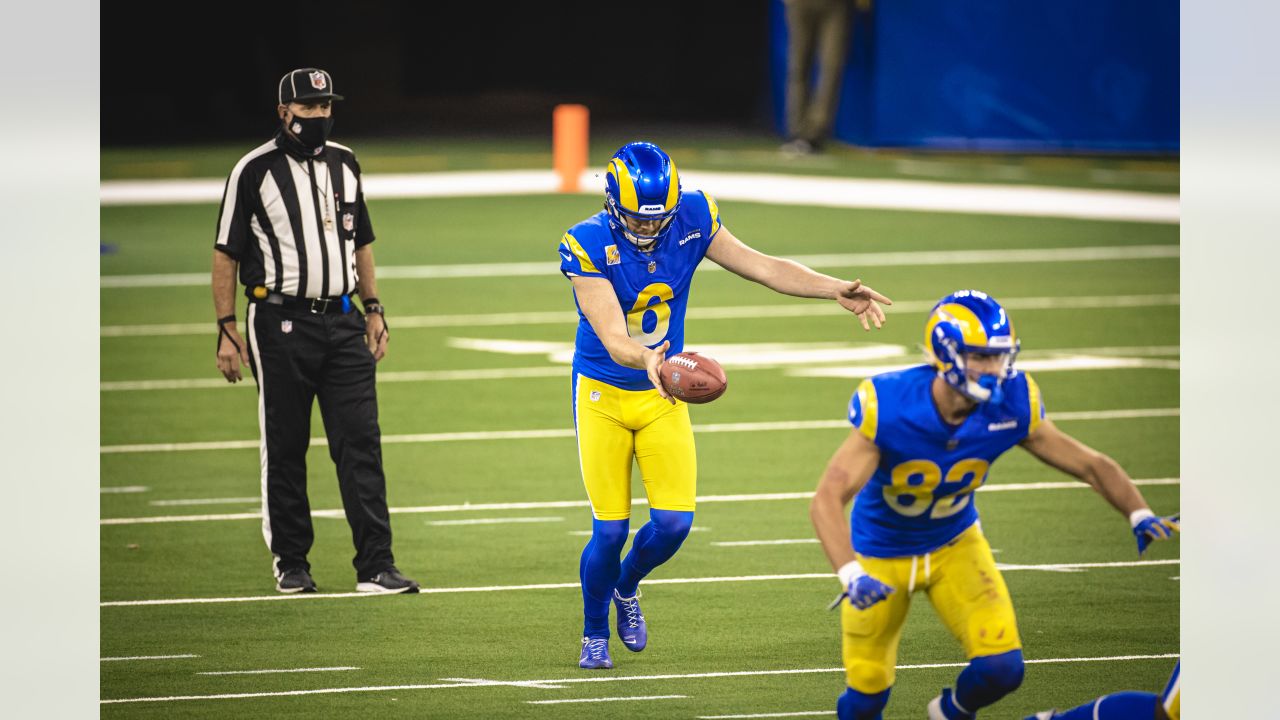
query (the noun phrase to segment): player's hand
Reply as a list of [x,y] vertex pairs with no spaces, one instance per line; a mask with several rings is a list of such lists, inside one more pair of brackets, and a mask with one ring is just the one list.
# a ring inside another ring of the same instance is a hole
[[247,346],[233,323],[224,324],[220,333],[216,356],[216,366],[229,383],[239,382],[243,377],[241,367],[247,367],[249,363]]
[[659,370],[665,359],[665,355],[670,346],[670,341],[664,341],[662,345],[653,349],[646,348],[642,355],[644,366],[650,381],[663,399],[674,405],[676,400],[664,389],[661,380]]
[[389,333],[384,316],[380,313],[372,312],[365,315],[366,333],[366,344],[376,362],[384,358],[387,352]]
[[1172,538],[1173,533],[1180,531],[1180,514],[1164,517],[1157,516],[1147,510],[1147,514],[1142,516],[1132,525],[1132,531],[1136,538],[1140,558],[1152,541]]
[[887,598],[896,589],[883,583],[865,572],[859,563],[855,560],[842,567],[838,574],[845,587],[845,591],[830,607],[835,608],[843,598],[847,597],[852,605],[860,610],[864,610]]
[[838,291],[835,299],[842,307],[856,315],[864,329],[869,331],[872,324],[879,330],[885,321],[885,314],[879,303],[892,306],[892,301],[887,297],[862,284],[859,278],[852,282],[844,284]]

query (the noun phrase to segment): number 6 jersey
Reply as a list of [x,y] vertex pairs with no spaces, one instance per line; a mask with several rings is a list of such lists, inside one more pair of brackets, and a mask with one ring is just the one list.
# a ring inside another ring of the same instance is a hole
[[881,461],[870,480],[855,498],[851,519],[853,548],[860,554],[875,557],[896,557],[926,554],[952,540],[979,519],[972,493],[985,482],[990,465],[1002,454],[1035,431],[1046,415],[1037,384],[1024,372],[1003,381],[1004,401],[979,404],[960,426],[946,424],[933,403],[931,387],[937,371],[926,364],[901,371],[882,374],[862,381],[849,403],[849,419],[856,429],[878,446]]
[[[603,210],[572,227],[563,237],[559,246],[561,272],[568,277],[601,277],[609,280],[625,315],[628,335],[649,348],[670,340],[669,356],[683,350],[684,322],[692,277],[721,224],[715,200],[699,190],[683,193],[681,204],[667,231],[650,252],[642,252],[614,229],[614,221]],[[626,390],[645,390],[653,388],[645,371],[622,366],[613,361],[574,298],[579,317],[572,371]]]

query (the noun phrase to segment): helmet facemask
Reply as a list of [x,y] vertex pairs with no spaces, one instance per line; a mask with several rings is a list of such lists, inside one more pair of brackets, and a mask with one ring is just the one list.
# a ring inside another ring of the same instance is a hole
[[[643,141],[624,145],[610,160],[606,169],[605,198],[605,209],[615,230],[642,252],[649,252],[656,248],[658,241],[668,232],[680,206],[682,194],[678,173],[674,164],[668,155],[655,145]],[[638,232],[627,225],[627,218],[642,222],[659,221],[657,229],[650,234]]]
[[[959,291],[939,301],[926,325],[926,353],[930,362],[937,370],[938,376],[964,397],[976,403],[1001,403],[1004,397],[1001,383],[1016,376],[1014,362],[1021,346],[1003,307],[980,291]],[[997,358],[982,362],[981,372],[975,372],[975,358]]]
[[[656,245],[657,241],[666,234],[675,215],[674,211],[660,215],[648,216],[629,212],[618,208],[612,196],[606,195],[605,208],[616,225],[621,235],[643,252],[651,251]],[[645,221],[656,220],[660,221],[657,231],[651,235],[643,234],[632,230],[626,221],[628,217],[636,220]]]

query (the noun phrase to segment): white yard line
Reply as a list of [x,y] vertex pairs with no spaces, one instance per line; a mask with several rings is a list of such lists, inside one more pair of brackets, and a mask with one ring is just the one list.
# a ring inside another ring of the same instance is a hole
[[[1006,264],[1066,262],[1099,262],[1171,259],[1180,257],[1179,245],[1157,245],[1107,246],[1021,249],[939,250],[793,255],[788,257],[812,268],[914,267],[935,265]],[[435,279],[558,276],[558,267],[552,260],[531,262],[402,266],[390,265],[378,267],[378,279]],[[100,277],[100,288],[107,289],[150,287],[194,287],[208,285],[208,273],[175,273],[171,274],[109,275]],[[717,272],[724,269],[712,262],[699,265],[699,272]]]
[[[150,606],[317,600],[355,598],[388,597],[382,593],[305,593],[286,595],[196,598],[176,598],[101,602],[99,607],[146,607]],[[661,585],[762,582],[801,580],[831,580],[831,573],[813,573],[645,579],[643,585]],[[1122,568],[1173,565],[1181,564],[1179,559],[1145,560],[1106,563],[1051,564],[1047,565],[998,565],[1002,570],[1011,571],[1033,570],[1050,571]],[[499,586],[421,588],[420,594],[458,594],[573,589],[580,589],[580,582],[570,582]]]
[[524,701],[528,704],[536,704],[541,705],[575,703],[590,703],[624,701],[642,701],[672,699],[683,699],[689,697],[684,695],[656,695],[652,696],[641,696],[619,697],[569,699],[545,700],[536,700]]
[[[716,358],[733,371],[756,371],[786,368],[789,374],[838,374],[842,376],[876,374],[920,364],[920,357],[903,346],[859,343],[739,343],[700,345],[699,350]],[[488,381],[504,379],[561,378],[568,376],[573,350],[572,343],[448,338],[450,346],[465,349],[516,354],[545,354],[555,366],[459,369],[451,370],[379,372],[378,383]],[[1052,348],[1022,353],[1019,367],[1028,371],[1097,370],[1136,368],[1179,369],[1180,360],[1159,357],[1180,354],[1178,346],[1117,346],[1094,348]],[[233,384],[219,378],[191,378],[101,382],[99,387],[102,392],[237,388],[252,391],[257,388],[251,381]],[[877,359],[893,360],[892,364],[867,365],[858,363]],[[839,365],[848,361],[855,365]]]
[[288,669],[270,669],[248,670],[201,672],[195,673],[196,675],[209,676],[272,674],[315,672],[331,672],[360,670],[362,668],[357,667],[343,666],[335,667],[298,668]]
[[536,516],[532,517],[509,517],[479,518],[456,520],[427,521],[426,524],[432,526],[454,526],[477,525],[501,525],[517,523],[531,523],[564,522],[564,517]]
[[[557,679],[517,681],[492,681],[465,679],[459,681],[428,684],[349,687],[269,692],[102,699],[99,704],[189,701],[297,696],[303,695],[443,689],[504,687],[515,685],[534,687],[584,683],[679,680],[693,679],[732,678],[813,674],[844,673],[843,667],[767,670],[755,670],[652,675],[610,675],[598,674]],[[1123,662],[1172,659],[1180,657],[1177,653],[1162,654],[1034,659],[1024,660],[1028,664],[1046,664],[1092,662]],[[897,670],[965,667],[968,663],[951,662],[943,663],[898,665]]]
[[[383,435],[382,444],[541,439],[559,439],[575,437],[572,428],[554,429],[484,431]],[[792,421],[696,424],[693,431],[701,433],[783,431],[847,428],[849,423],[844,420],[813,420],[809,421]],[[100,447],[100,454],[200,451],[238,449],[259,449],[259,440],[250,440],[144,444],[110,445]],[[1147,409],[1069,412],[1051,413],[1053,421],[1129,419],[1179,416],[1178,408]],[[326,437],[313,437],[310,441],[311,446],[327,445]]]
[[795,539],[760,540],[711,542],[712,546],[729,547],[765,546],[778,545],[807,544],[815,544],[820,541],[815,538],[800,538]]
[[[546,311],[538,312],[396,316],[397,329],[420,328],[561,325],[577,323],[578,315],[571,311]],[[1136,295],[1014,297],[1001,299],[1002,304],[1011,310],[1064,310],[1176,306],[1180,304],[1179,294],[1146,294]],[[697,321],[720,320],[769,319],[823,315],[847,318],[847,312],[832,304],[783,302],[779,304],[748,306],[693,307],[688,310],[688,319]],[[194,323],[119,325],[100,327],[100,337],[148,337],[208,334],[208,322]],[[890,309],[893,314],[926,313],[936,304],[936,300],[898,300]],[[511,370],[501,368],[489,370],[496,373]],[[433,372],[485,372],[483,370]]]
[[724,720],[737,719],[737,717],[816,717],[833,715],[837,714],[835,710],[802,710],[798,712],[756,712],[752,715],[699,715],[697,720]]
[[[394,507],[388,509],[391,514],[447,513],[504,510],[589,508],[588,500],[563,500],[498,503],[489,503]],[[123,525],[186,522],[242,520],[261,520],[260,512],[178,516],[160,516],[100,519],[100,525]],[[696,503],[753,502],[810,499],[813,495],[812,491],[798,492],[697,496]],[[1002,483],[981,486],[978,491],[983,492],[1058,489],[1082,489],[1089,486],[1073,481],[1060,482]],[[1181,481],[1177,478],[1135,479],[1135,485],[1177,485]],[[310,512],[313,518],[343,518],[345,512],[340,509],[320,509]],[[647,498],[632,498],[632,505],[643,506],[648,504]],[[701,531],[701,526],[696,526],[690,531]]]
[[100,494],[127,494],[144,493],[149,491],[149,487],[136,485],[134,486],[104,486],[100,487]]
[[200,655],[193,654],[178,654],[174,655],[135,656],[123,657],[101,657],[99,662],[141,661],[200,658]]
[[244,503],[256,504],[261,503],[261,497],[238,497],[234,498],[203,498],[181,499],[158,500],[150,501],[148,505],[157,506],[192,506],[226,504],[246,504]]

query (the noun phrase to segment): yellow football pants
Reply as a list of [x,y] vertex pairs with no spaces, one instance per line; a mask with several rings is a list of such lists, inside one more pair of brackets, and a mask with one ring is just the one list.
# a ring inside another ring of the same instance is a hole
[[1021,648],[1012,602],[1006,585],[996,565],[988,543],[977,523],[949,543],[927,555],[890,558],[858,557],[865,572],[896,589],[887,599],[861,611],[846,601],[842,605],[842,651],[848,686],[866,694],[877,694],[893,685],[900,637],[913,591],[924,589],[942,622],[962,644],[968,658],[1000,654]]
[[687,405],[681,401],[672,405],[660,397],[656,390],[629,391],[577,374],[574,378],[574,408],[581,472],[595,518],[601,520],[629,519],[631,510],[631,474],[633,457],[639,466],[650,506],[661,510],[694,511],[697,473],[694,439]]

